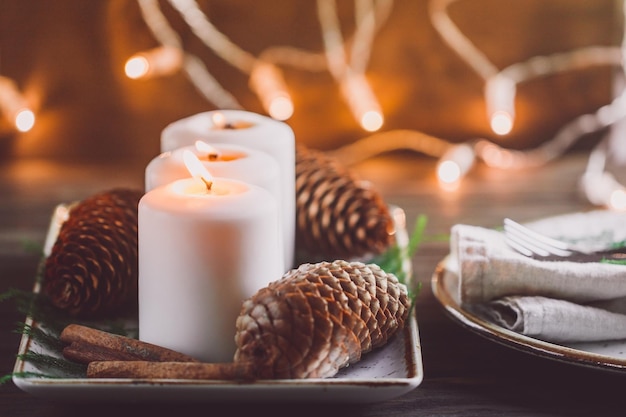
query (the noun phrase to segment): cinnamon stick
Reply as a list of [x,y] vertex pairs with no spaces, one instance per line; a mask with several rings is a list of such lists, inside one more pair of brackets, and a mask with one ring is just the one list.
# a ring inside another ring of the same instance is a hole
[[186,362],[199,362],[195,358],[170,349],[135,339],[76,324],[70,324],[64,328],[60,336],[60,340],[69,345],[64,348],[63,353],[66,358],[78,362],[87,364],[95,360],[130,361]]
[[88,363],[93,361],[116,360],[123,360],[128,361],[133,360],[137,360],[137,356],[128,353],[90,344],[77,342],[73,342],[63,349],[63,355],[66,359],[81,363]]
[[87,373],[87,378],[130,378],[175,379],[212,380],[255,380],[255,369],[253,364],[247,362],[217,363],[165,362],[133,361],[95,361],[88,364]]

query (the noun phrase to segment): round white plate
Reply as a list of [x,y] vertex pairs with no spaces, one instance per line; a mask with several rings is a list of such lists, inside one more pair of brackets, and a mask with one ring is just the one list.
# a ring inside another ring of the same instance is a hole
[[[450,264],[450,258],[446,257],[438,265],[432,277],[432,291],[447,313],[453,320],[471,331],[498,343],[538,356],[571,364],[611,371],[626,372],[626,340],[560,344],[548,342],[516,333],[484,319],[463,306],[458,297],[458,275],[455,268]],[[623,234],[626,227],[626,214],[599,210],[585,213],[574,213],[542,219],[525,224],[541,232],[556,238],[583,241],[596,242],[603,240],[623,239]]]

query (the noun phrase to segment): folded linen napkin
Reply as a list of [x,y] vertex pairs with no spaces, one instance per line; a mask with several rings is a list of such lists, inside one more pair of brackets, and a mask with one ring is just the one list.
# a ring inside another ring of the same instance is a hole
[[591,306],[574,303],[565,300],[536,296],[509,296],[484,304],[474,307],[480,315],[505,328],[528,336],[554,342],[585,342],[626,338],[626,315]]
[[[578,263],[567,261],[543,261],[529,258],[519,254],[508,247],[501,232],[491,229],[461,224],[457,224],[451,228],[451,262],[459,276],[457,299],[462,303],[480,311],[501,326],[533,337],[556,342],[626,339],[626,315],[619,313],[626,311],[626,266],[600,263]],[[602,211],[560,217],[537,223],[536,228],[541,231],[552,227],[551,236],[563,238],[553,230],[559,228],[567,235],[593,236],[593,241],[605,240],[620,241],[626,233],[626,215]]]

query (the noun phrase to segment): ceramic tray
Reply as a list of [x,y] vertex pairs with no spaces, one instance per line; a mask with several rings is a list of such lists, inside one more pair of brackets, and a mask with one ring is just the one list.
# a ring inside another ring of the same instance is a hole
[[[21,389],[36,396],[64,402],[92,402],[96,401],[117,402],[166,402],[170,403],[247,401],[270,402],[327,402],[364,403],[382,401],[400,396],[416,388],[422,382],[423,372],[418,326],[413,313],[406,326],[385,346],[367,354],[358,362],[340,371],[335,377],[320,379],[282,380],[261,381],[248,383],[210,380],[154,379],[92,379],[71,377],[59,371],[54,378],[35,376],[13,376],[13,382]],[[53,216],[45,246],[44,253],[49,253],[67,210],[66,206],[59,206]],[[55,354],[29,335],[23,335],[18,353],[35,352],[54,356]],[[396,222],[399,244],[406,244],[407,237],[403,210],[393,206],[392,213]],[[14,372],[18,373],[41,372],[32,362],[17,359]],[[27,317],[27,324],[45,328],[45,324]],[[410,269],[410,260],[406,260],[404,268]],[[40,290],[36,284],[34,291]]]

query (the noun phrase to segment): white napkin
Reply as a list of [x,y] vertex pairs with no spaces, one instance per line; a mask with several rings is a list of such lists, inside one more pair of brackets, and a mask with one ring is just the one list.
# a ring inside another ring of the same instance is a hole
[[553,342],[584,342],[626,338],[626,315],[591,306],[583,305],[564,300],[537,296],[510,296],[493,301],[481,306],[480,310],[481,314],[500,326],[525,335]]
[[[626,266],[600,263],[578,263],[566,261],[542,261],[529,258],[519,254],[508,247],[501,232],[492,229],[460,224],[456,224],[451,231],[451,261],[458,268],[459,282],[457,298],[464,304],[477,307],[503,327],[531,336],[554,342],[626,339],[626,315],[618,313],[626,311]],[[551,236],[563,238],[556,229],[578,239],[593,235],[593,241],[605,240],[618,241],[626,234],[626,215],[602,211],[563,216],[534,224],[541,231],[551,228]]]

